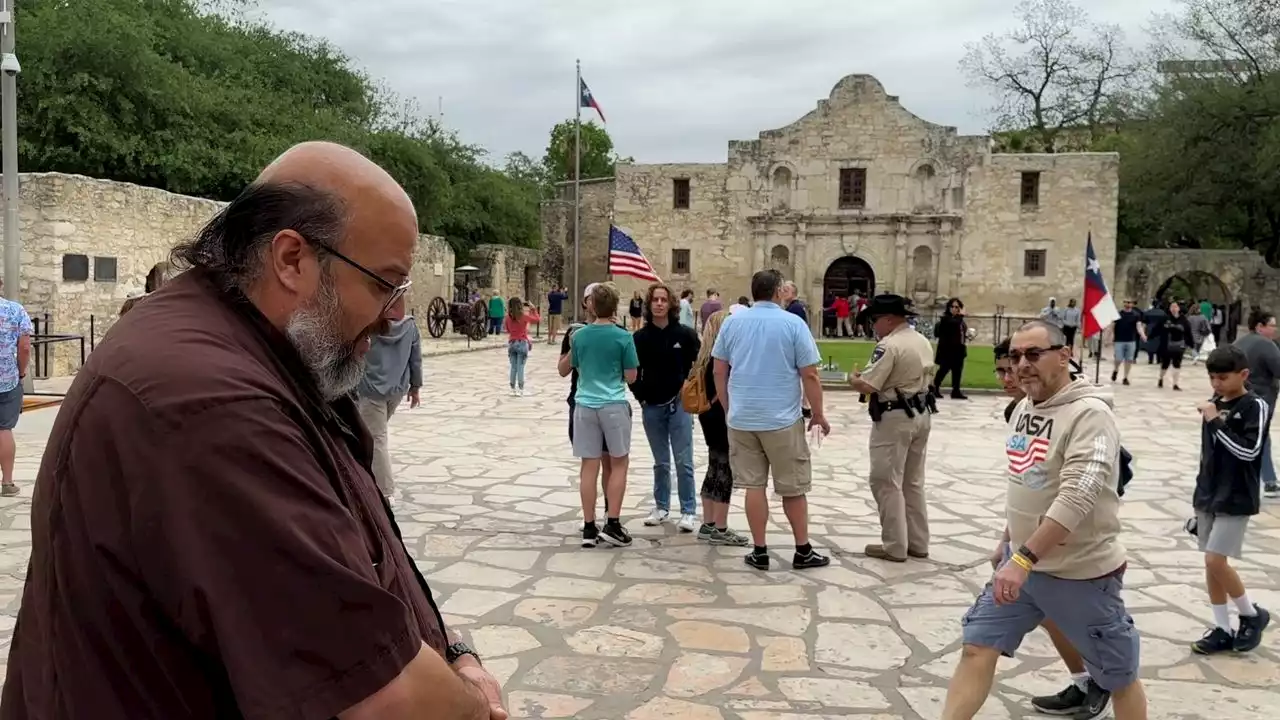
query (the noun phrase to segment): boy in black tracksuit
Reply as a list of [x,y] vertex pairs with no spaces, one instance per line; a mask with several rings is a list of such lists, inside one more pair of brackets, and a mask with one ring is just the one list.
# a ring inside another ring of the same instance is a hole
[[[1228,561],[1229,557],[1240,558],[1249,517],[1260,512],[1260,483],[1263,442],[1269,427],[1270,410],[1264,400],[1247,389],[1248,359],[1241,349],[1229,345],[1213,350],[1205,364],[1215,396],[1198,406],[1203,418],[1200,466],[1193,498],[1195,515],[1186,528],[1198,537],[1200,549],[1205,553],[1206,582],[1214,617],[1214,627],[1191,646],[1198,654],[1211,654],[1228,651],[1247,652],[1257,648],[1271,617],[1267,611],[1251,602],[1239,577]],[[1239,627],[1233,633],[1230,621],[1228,599],[1238,609]]]

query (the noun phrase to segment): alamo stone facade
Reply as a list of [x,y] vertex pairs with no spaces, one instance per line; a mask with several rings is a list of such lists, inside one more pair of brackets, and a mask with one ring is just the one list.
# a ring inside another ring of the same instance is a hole
[[[754,271],[773,266],[796,281],[804,300],[816,305],[827,292],[898,292],[926,308],[953,296],[964,300],[970,315],[1035,315],[1049,297],[1081,297],[1086,242],[1090,232],[1105,277],[1114,278],[1119,156],[1113,153],[995,154],[988,136],[962,136],[953,128],[930,123],[910,113],[870,75],[852,75],[842,79],[815,109],[785,128],[761,132],[756,140],[729,142],[727,162],[711,164],[620,164],[613,179],[583,182],[580,285],[606,278],[609,222],[629,232],[668,285],[694,290],[699,301],[709,287],[730,299],[749,294],[749,280]],[[564,281],[572,282],[572,186],[565,186],[563,198],[544,207],[544,247],[557,246],[566,259]],[[629,278],[616,279],[625,295],[644,284]]]

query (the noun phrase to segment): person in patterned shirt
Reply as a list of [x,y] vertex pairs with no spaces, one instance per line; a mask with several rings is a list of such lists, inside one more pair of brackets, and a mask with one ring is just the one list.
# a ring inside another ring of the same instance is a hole
[[17,423],[23,405],[23,382],[30,357],[32,325],[29,315],[20,303],[0,298],[0,473],[2,477],[0,484],[0,495],[8,497],[17,495],[19,491],[13,479],[13,474],[16,452],[13,430]]

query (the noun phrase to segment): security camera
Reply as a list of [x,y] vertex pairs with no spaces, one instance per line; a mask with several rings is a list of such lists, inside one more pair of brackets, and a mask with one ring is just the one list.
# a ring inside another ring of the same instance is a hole
[[18,75],[21,71],[21,67],[16,54],[10,53],[5,53],[0,61],[0,70],[9,75]]

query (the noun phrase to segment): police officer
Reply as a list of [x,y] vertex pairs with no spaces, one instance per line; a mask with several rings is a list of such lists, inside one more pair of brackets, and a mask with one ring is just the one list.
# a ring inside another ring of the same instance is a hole
[[907,322],[916,315],[902,296],[886,294],[874,297],[865,309],[879,342],[873,351],[869,364],[861,373],[853,372],[849,380],[851,387],[865,395],[874,424],[870,436],[870,486],[878,508],[882,530],[882,544],[866,545],[865,552],[868,557],[894,562],[905,562],[908,557],[924,558],[928,556],[929,535],[924,481],[925,460],[931,425],[931,414],[937,410],[928,391],[934,365],[933,349],[929,341]]

